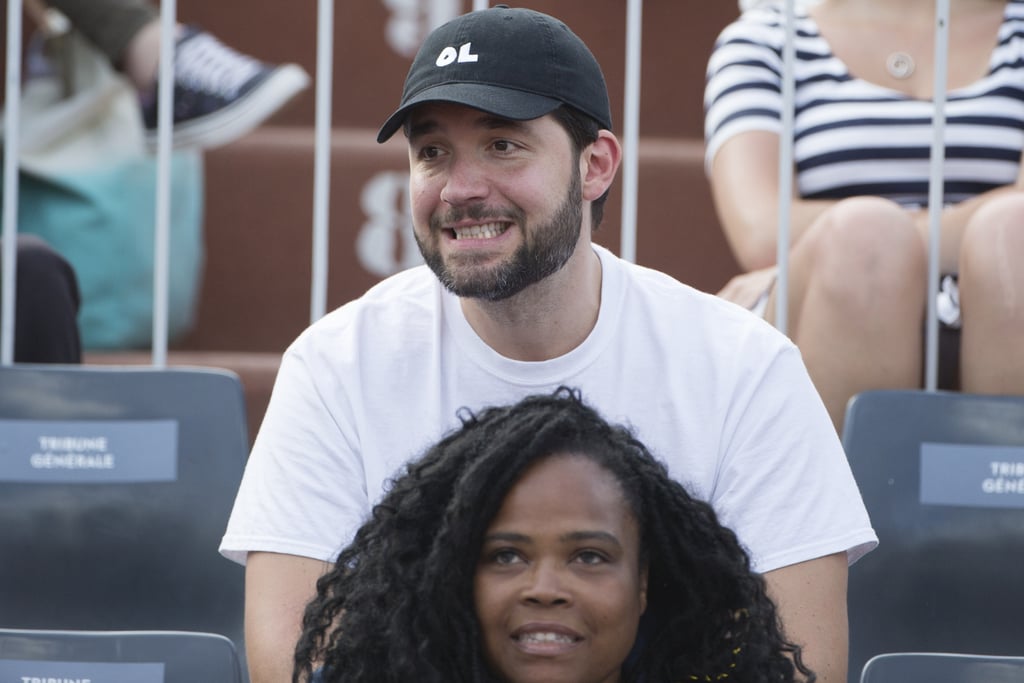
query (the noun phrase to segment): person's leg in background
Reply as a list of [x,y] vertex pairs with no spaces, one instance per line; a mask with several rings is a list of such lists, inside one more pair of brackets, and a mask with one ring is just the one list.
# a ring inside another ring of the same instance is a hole
[[[921,332],[924,318],[926,254],[907,212],[890,201],[872,197],[857,197],[841,201],[821,216],[791,251],[788,308],[788,334],[799,347],[811,377],[841,435],[847,406],[851,396],[869,389],[920,387],[921,375]],[[767,320],[775,322],[775,295],[773,291],[766,314]]]
[[990,200],[973,215],[963,235],[960,256],[959,294],[963,321],[961,345],[961,383],[963,391],[971,393],[1024,395],[1024,270],[1020,263],[1020,256],[1024,251],[1024,193],[1016,192]]
[[19,363],[81,363],[81,343],[77,320],[80,301],[76,276],[70,264],[39,237],[22,234],[17,239],[17,267],[15,313],[14,360]]
[[[309,75],[297,64],[267,64],[228,48],[207,32],[179,23],[175,59],[174,116],[174,146],[210,148],[230,143],[258,126],[309,85]],[[160,28],[158,9],[144,0],[47,0],[47,4],[58,10],[132,82],[140,94],[144,120],[151,143],[155,141],[156,115],[156,82],[159,64]]]

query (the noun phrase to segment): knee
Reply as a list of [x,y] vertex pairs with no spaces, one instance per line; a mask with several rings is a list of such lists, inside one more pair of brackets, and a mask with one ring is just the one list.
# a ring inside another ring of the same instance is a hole
[[924,293],[927,256],[923,243],[908,212],[890,201],[872,197],[859,197],[842,201],[826,212],[814,227],[813,274],[814,286],[838,301],[837,305],[874,310],[883,302],[892,300],[895,292],[914,299],[917,306]]
[[47,243],[41,239],[32,235],[19,235],[17,243],[17,283],[18,291],[24,294],[42,291],[61,292],[77,305],[79,295],[77,281],[73,268],[67,260]]
[[960,249],[959,262],[961,277],[971,280],[982,281],[990,277],[1007,275],[1018,269],[1011,267],[1016,256],[1024,253],[1024,192],[1014,192],[989,200],[973,214],[964,229]]

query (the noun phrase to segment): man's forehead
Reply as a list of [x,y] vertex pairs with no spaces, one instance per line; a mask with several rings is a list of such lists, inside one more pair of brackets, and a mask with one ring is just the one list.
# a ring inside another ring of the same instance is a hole
[[405,127],[408,136],[462,126],[484,129],[514,129],[527,130],[533,127],[534,122],[544,118],[521,121],[507,118],[464,105],[448,102],[426,102],[415,107],[408,114]]

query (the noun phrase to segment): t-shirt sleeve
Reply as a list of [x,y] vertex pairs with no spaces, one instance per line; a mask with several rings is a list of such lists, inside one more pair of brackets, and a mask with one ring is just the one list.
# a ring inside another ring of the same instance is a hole
[[846,552],[851,564],[877,545],[877,539],[838,437],[794,345],[788,344],[775,355],[758,380],[745,390],[728,413],[729,435],[711,501],[726,525],[731,527],[748,548],[754,569],[763,572],[839,552]]
[[264,419],[250,456],[220,548],[225,557],[243,564],[249,551],[266,551],[297,555],[332,562],[364,520],[369,509],[364,472],[354,431],[342,395],[330,371],[314,372],[320,365],[312,355],[314,351],[296,344],[285,353]]
[[766,8],[750,10],[724,29],[717,39],[708,62],[704,98],[705,120],[705,169],[709,172],[716,153],[727,140],[740,133],[754,130],[780,132],[782,59],[780,39],[785,36],[776,10]]

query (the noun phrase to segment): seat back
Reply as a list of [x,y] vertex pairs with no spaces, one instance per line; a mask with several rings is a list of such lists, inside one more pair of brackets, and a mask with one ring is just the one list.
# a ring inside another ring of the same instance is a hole
[[232,641],[220,634],[168,631],[108,632],[0,629],[0,681],[104,681],[108,683],[238,683],[242,682],[240,661]]
[[848,409],[843,438],[849,461],[881,545],[851,567],[849,581],[850,649],[850,680],[857,680],[866,661],[873,655],[888,652],[937,651],[1024,655],[1024,591],[1019,590],[1020,567],[1024,566],[1024,397],[993,397],[958,393],[886,390],[865,392],[854,398]]
[[31,629],[204,631],[225,635],[242,647],[243,569],[218,555],[218,546],[245,463],[247,447],[244,401],[238,377],[225,371],[205,369],[110,368],[18,365],[0,368],[0,614],[0,626]]
[[861,683],[1016,683],[1024,680],[1024,657],[1017,657],[929,652],[925,653],[889,653],[875,656],[867,662],[860,679]]

